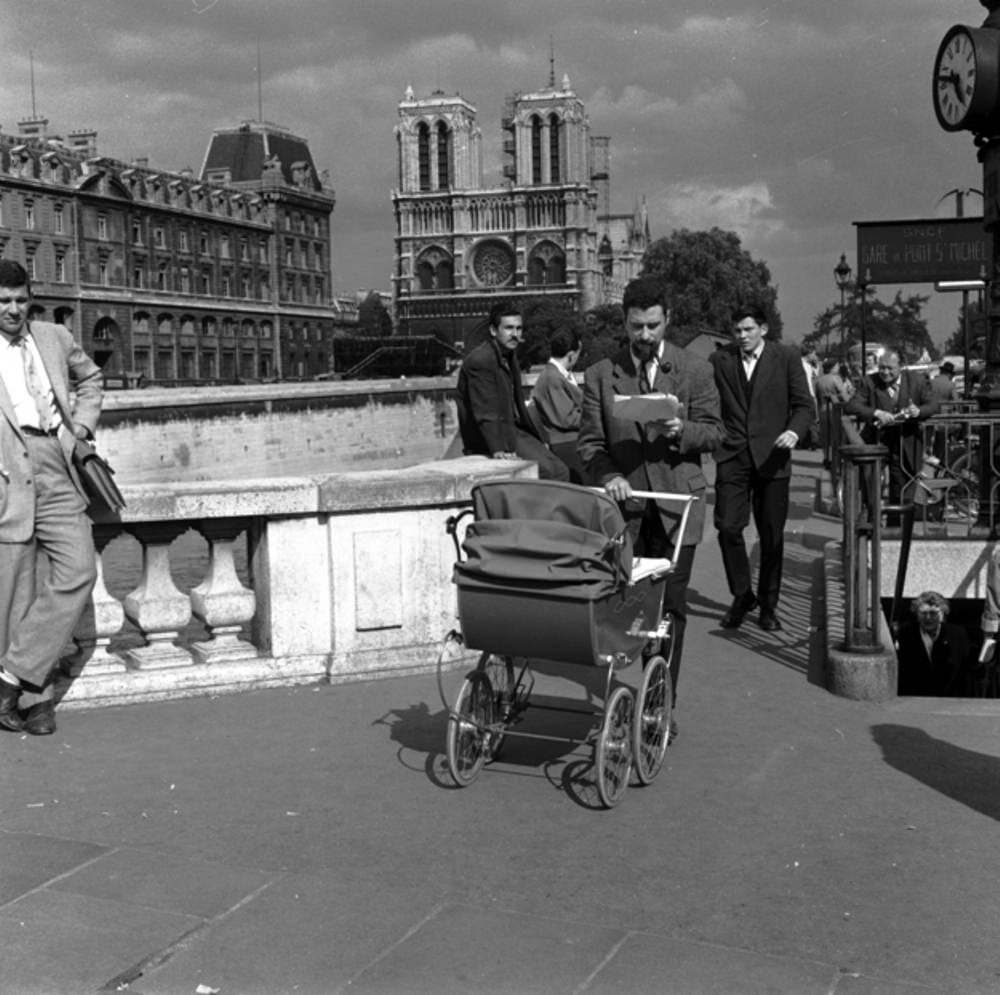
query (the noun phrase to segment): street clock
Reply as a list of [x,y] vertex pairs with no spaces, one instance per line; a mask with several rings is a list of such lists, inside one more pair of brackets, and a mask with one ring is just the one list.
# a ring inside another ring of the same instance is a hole
[[934,64],[933,93],[934,108],[939,124],[947,131],[969,130],[975,132],[991,130],[997,126],[1000,107],[1000,32],[992,28],[978,28],[956,25],[947,32],[941,43]]

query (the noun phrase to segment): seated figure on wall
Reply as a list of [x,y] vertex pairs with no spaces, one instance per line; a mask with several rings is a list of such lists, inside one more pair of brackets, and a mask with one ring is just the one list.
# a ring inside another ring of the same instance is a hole
[[950,609],[948,601],[938,592],[926,590],[913,599],[910,610],[916,618],[900,627],[897,643],[898,671],[898,695],[960,697],[965,693],[969,671],[970,642],[964,627],[946,622]]

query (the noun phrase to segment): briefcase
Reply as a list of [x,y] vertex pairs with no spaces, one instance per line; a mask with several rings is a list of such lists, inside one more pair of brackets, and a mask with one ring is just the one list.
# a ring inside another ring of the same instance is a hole
[[126,506],[126,502],[114,480],[114,470],[107,461],[99,455],[91,442],[77,439],[73,452],[73,461],[90,504],[95,509],[109,511],[117,516]]

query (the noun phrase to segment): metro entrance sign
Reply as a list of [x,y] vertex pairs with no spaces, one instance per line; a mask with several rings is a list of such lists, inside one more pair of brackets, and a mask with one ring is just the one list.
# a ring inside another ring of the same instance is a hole
[[858,282],[863,285],[880,284],[928,283],[950,281],[986,281],[993,254],[992,235],[984,230],[982,217],[965,218],[878,222],[855,222],[857,237]]

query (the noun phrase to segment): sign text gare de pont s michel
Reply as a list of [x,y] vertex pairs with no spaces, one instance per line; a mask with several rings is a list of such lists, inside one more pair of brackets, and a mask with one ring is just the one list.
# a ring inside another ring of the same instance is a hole
[[983,217],[971,218],[881,222],[855,222],[858,241],[857,254],[860,284],[879,284],[926,283],[961,281],[986,281],[992,258],[992,235],[983,229]]

